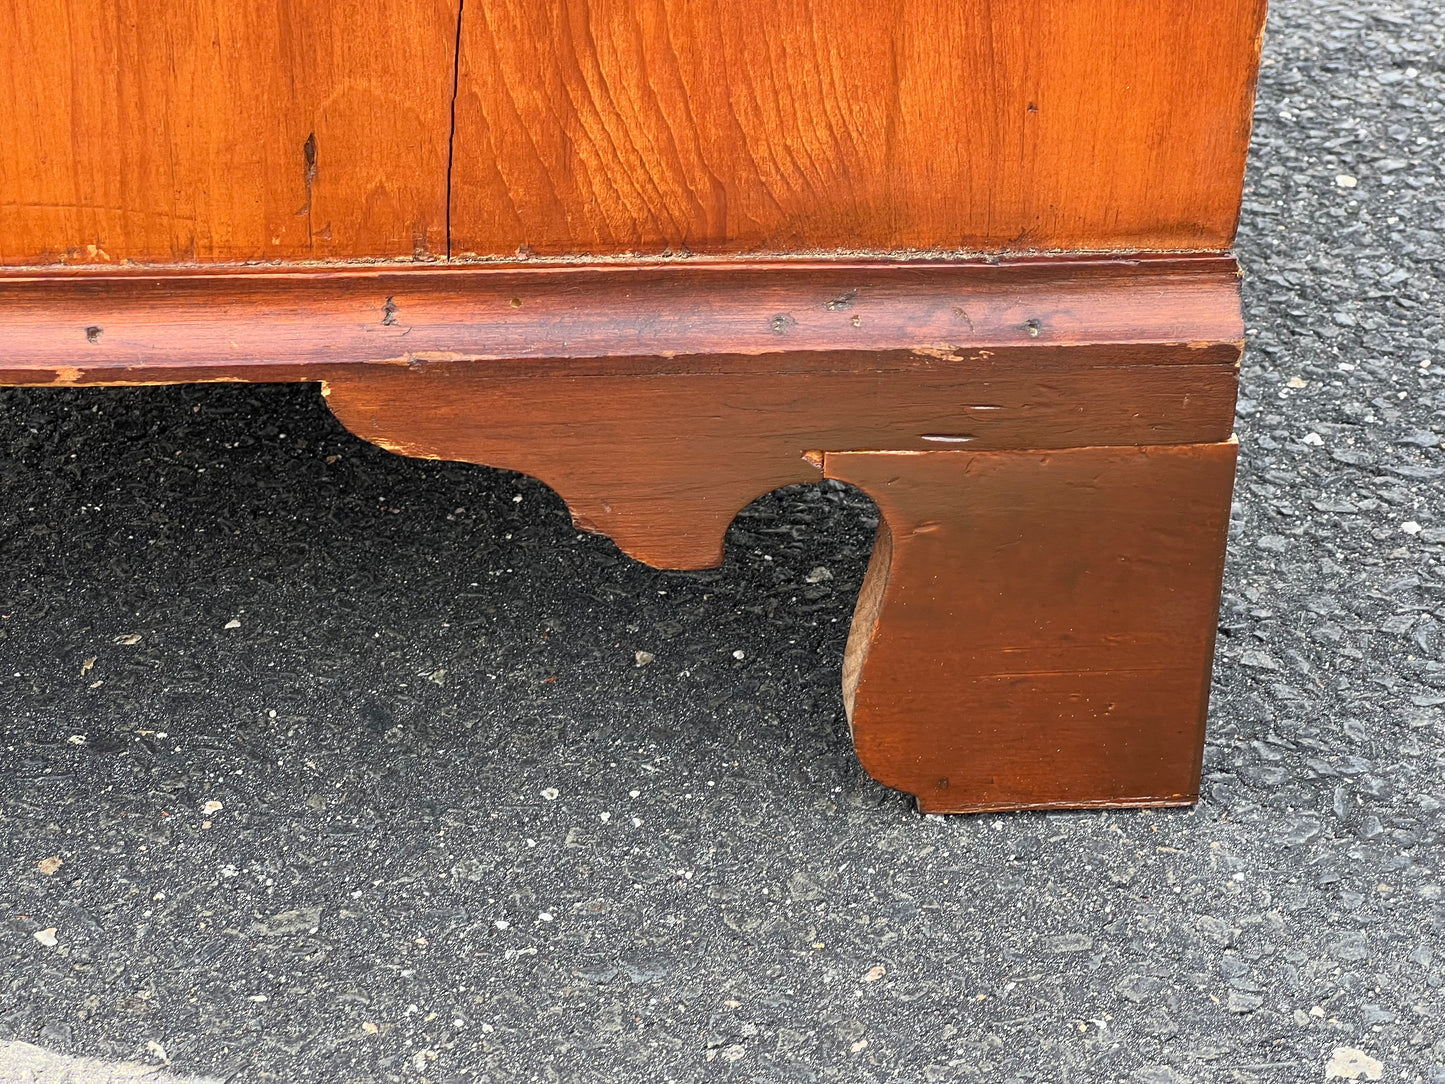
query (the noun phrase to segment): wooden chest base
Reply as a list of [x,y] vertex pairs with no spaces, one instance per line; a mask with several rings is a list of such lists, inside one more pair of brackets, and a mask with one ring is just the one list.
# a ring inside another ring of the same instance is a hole
[[586,266],[557,264],[307,269],[50,270],[0,277],[0,383],[76,386],[214,381],[320,381],[333,411],[351,431],[397,453],[512,468],[538,477],[563,495],[579,527],[607,534],[628,554],[659,567],[703,568],[720,562],[726,525],[745,504],[777,486],[828,476],[860,487],[878,503],[882,524],[844,659],[844,694],[858,754],[875,779],[916,795],[923,811],[1187,804],[1196,797],[1235,456],[1231,428],[1242,335],[1234,261],[1218,255],[956,261],[658,261]]

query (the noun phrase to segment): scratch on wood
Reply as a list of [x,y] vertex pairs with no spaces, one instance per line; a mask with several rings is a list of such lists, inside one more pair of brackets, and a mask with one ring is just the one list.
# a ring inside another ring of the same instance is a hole
[[582,513],[568,507],[573,525],[577,530],[596,535],[605,535],[606,531],[593,520]]
[[421,351],[406,353],[397,357],[382,360],[381,364],[402,365],[415,369],[431,364],[463,361],[468,360],[468,356],[457,352],[449,351]]
[[[104,378],[87,382],[87,387],[152,387],[164,385],[174,385],[176,381],[168,379],[160,380],[151,379],[129,380],[119,380]],[[184,384],[239,383],[249,383],[254,382],[245,377],[232,375],[208,377],[190,377],[185,380]]]
[[419,369],[431,364],[483,360],[488,355],[471,355],[448,351],[418,351],[382,358],[368,358],[361,365],[365,367],[376,366],[392,366]]
[[[132,387],[151,387],[176,384],[176,379],[165,376],[127,380],[103,375],[108,371],[104,368],[87,370],[79,367],[58,367],[53,372],[52,379],[45,381],[27,381],[24,386],[39,386]],[[245,383],[250,382],[245,376],[228,375],[204,377],[189,376],[183,381],[187,384],[220,383]]]
[[434,452],[419,450],[419,446],[408,442],[394,440],[374,435],[366,435],[365,439],[385,450],[404,456],[436,461],[442,458]]
[[940,360],[951,361],[963,360],[959,353],[960,348],[951,343],[943,342],[938,342],[915,347],[911,350],[914,354],[936,358]]

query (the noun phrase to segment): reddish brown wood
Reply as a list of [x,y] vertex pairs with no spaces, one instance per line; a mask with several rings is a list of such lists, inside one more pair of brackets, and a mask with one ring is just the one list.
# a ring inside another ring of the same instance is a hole
[[882,516],[879,538],[850,636],[845,667],[845,700],[859,757],[873,778],[916,795],[924,811],[1185,804],[1196,800],[1236,448],[1233,442],[1164,447],[1095,447],[1046,452],[850,452],[825,455],[825,474],[858,485],[876,499]]
[[463,15],[452,194],[453,252],[511,257],[520,250],[546,255],[897,250],[1224,249],[1231,241],[1237,219],[1265,6],[1263,0],[751,0],[469,0]]
[[217,380],[322,379],[336,415],[358,435],[403,454],[476,462],[531,473],[559,490],[580,526],[607,534],[630,554],[655,565],[693,569],[720,563],[725,530],[739,508],[773,487],[817,478],[816,452],[866,448],[1057,448],[1081,445],[1221,441],[1231,432],[1240,328],[1236,278],[1230,260],[1196,258],[1155,261],[781,268],[691,267],[530,271],[378,271],[316,276],[261,274],[105,277],[81,274],[0,280],[0,381],[73,384]]
[[0,0],[0,165],[0,264],[447,257],[449,251],[480,256],[929,251],[1223,250],[1237,220],[1265,0],[892,0],[786,0],[473,0],[341,0],[260,5],[240,0]]
[[659,566],[694,568],[716,564],[733,514],[763,491],[826,474],[858,484],[877,499],[886,524],[860,603],[846,666],[847,700],[861,757],[878,779],[916,794],[925,809],[1185,802],[1194,792],[1233,454],[1230,436],[1241,331],[1235,268],[1227,258],[1024,261],[1012,264],[697,265],[595,268],[108,274],[74,271],[0,277],[0,382],[72,385],[203,380],[322,380],[331,408],[353,432],[399,453],[509,467],[540,477],[565,496],[579,525],[611,535],[626,552]]
[[0,0],[0,240],[0,264],[175,262],[382,257],[446,257],[447,174],[458,0],[329,0],[321,2],[256,3],[251,0]]
[[[1265,0],[467,0],[287,0],[0,0],[0,267],[0,383],[68,386],[196,381],[320,380],[336,415],[357,434],[402,453],[514,467],[553,484],[582,524],[653,564],[690,568],[716,563],[733,513],[765,490],[828,473],[872,492],[885,518],[847,657],[847,703],[864,764],[932,809],[1184,802],[1194,794],[1233,453],[1229,440],[1242,331],[1231,243],[1239,206]],[[444,270],[399,264],[479,256]],[[261,268],[176,265],[292,260]]]
[[707,358],[708,367],[733,365],[731,372],[697,372],[672,361],[648,373],[573,375],[550,363],[527,376],[495,376],[467,363],[438,364],[417,372],[356,371],[326,382],[331,410],[356,434],[402,454],[489,464],[534,475],[562,494],[580,528],[607,534],[628,554],[659,567],[702,568],[721,564],[725,529],[742,506],[778,486],[817,479],[816,452],[835,449],[959,447],[1067,447],[1091,439],[1118,443],[1227,438],[1235,385],[1233,347],[1191,351],[1198,365],[1176,356],[1191,348],[1002,348],[992,357],[958,361],[929,358],[830,358],[826,369],[805,371],[800,358],[782,356],[793,372],[766,371],[737,363],[754,359]]
[[1209,347],[1243,342],[1236,263],[1225,255],[958,262],[655,262],[629,265],[436,268],[361,267],[303,270],[58,269],[0,274],[0,383],[167,383],[193,379],[322,380],[360,363],[414,368],[444,361],[486,362],[485,373],[530,375],[541,360],[567,360],[569,372],[659,372],[673,362],[744,372],[785,371],[800,357],[808,367],[853,368],[859,355],[888,356],[887,370],[938,360],[962,365],[982,350],[1100,345],[1200,346],[1158,354],[1159,364],[1216,364]]

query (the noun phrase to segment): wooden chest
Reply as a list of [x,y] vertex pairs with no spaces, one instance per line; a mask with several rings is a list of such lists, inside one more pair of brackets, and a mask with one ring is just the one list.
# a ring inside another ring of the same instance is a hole
[[878,502],[883,522],[844,661],[844,698],[864,767],[932,811],[1189,803],[1196,797],[1235,454],[1230,431],[1243,333],[1231,244],[1238,217],[1264,11],[1259,0],[345,0],[2,0],[0,112],[0,384],[73,386],[213,381],[318,381],[339,419],[360,436],[402,454],[476,462],[533,473],[563,495],[580,527],[605,533],[636,559],[675,569],[716,565],[732,515],[768,489],[827,476],[859,486]]

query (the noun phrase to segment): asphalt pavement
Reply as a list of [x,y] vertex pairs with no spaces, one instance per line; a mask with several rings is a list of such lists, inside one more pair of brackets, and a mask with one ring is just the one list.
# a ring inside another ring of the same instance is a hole
[[1435,1],[1353,4],[1279,0],[1271,15],[1240,237],[1249,343],[1237,424],[1242,446],[1201,802],[1194,810],[919,817],[908,798],[868,781],[851,755],[839,690],[842,648],[877,517],[866,497],[828,482],[759,499],[734,524],[721,571],[657,572],[574,530],[554,493],[517,474],[394,457],[345,433],[311,385],[3,391],[0,411],[0,1081],[20,1079],[21,1042],[62,1055],[165,1066],[173,1075],[251,1082],[696,1081],[1285,1082],[1336,1077],[1445,1084],[1445,344],[1445,22]]

